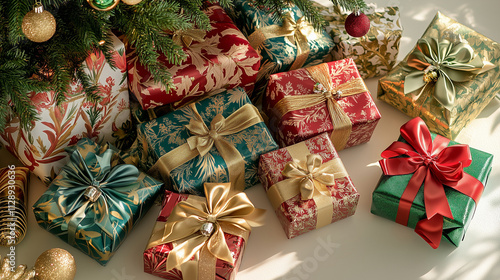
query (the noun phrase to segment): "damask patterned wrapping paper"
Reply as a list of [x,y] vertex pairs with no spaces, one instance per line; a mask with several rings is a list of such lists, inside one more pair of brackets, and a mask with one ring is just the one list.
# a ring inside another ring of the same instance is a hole
[[[143,254],[144,258],[144,271],[159,277],[172,280],[189,280],[184,278],[182,272],[177,268],[167,271],[166,268],[166,260],[169,253],[173,248],[172,242],[167,244],[159,245],[145,250]],[[241,237],[225,233],[224,235],[226,240],[227,245],[235,261],[234,264],[218,259],[216,263],[216,280],[225,280],[234,279],[236,275],[242,260],[242,256],[245,248],[245,240]],[[202,198],[191,195],[174,193],[175,192],[166,191],[165,197],[162,208],[154,228],[163,226],[161,222],[166,222],[173,209],[180,201],[185,201],[188,197],[195,198]]]
[[64,150],[68,146],[75,144],[80,139],[88,137],[98,142],[109,142],[119,147],[127,145],[131,140],[127,133],[132,129],[131,124],[129,104],[129,96],[126,78],[126,61],[123,43],[112,35],[115,50],[112,55],[116,68],[112,69],[102,53],[93,53],[84,61],[87,67],[86,71],[90,76],[92,82],[99,85],[102,100],[96,104],[86,101],[86,95],[82,90],[82,86],[79,82],[73,83],[69,86],[66,95],[67,100],[60,106],[56,106],[55,92],[48,92],[30,93],[30,97],[39,115],[39,120],[34,120],[32,130],[21,129],[18,117],[12,118],[7,124],[4,133],[0,135],[0,142],[15,156],[38,177],[48,185],[56,176],[60,170],[69,160]]
[[[454,219],[444,217],[442,239],[447,240],[457,247],[463,239],[470,222],[474,215],[477,206],[473,199],[445,185],[444,190],[451,211]],[[410,180],[413,174],[391,176],[387,175],[382,175],[372,195],[371,213],[394,221],[398,212],[398,208],[402,195]],[[480,181],[485,186],[491,170],[493,161],[493,155],[470,147],[470,151],[472,158],[472,163],[470,166],[463,168],[463,171]],[[424,191],[425,187],[420,187],[411,207],[407,226],[411,228],[415,228],[418,222],[426,217],[426,210],[424,200]],[[454,141],[450,141],[448,147],[460,144]],[[397,141],[407,143],[401,136]],[[431,133],[432,139],[435,139],[436,134]]]
[[373,3],[367,4],[367,8],[362,11],[370,19],[370,28],[367,34],[361,37],[354,37],[349,35],[345,29],[345,21],[350,12],[342,11],[338,6],[334,6],[331,1],[327,1],[329,5],[325,6],[319,5],[321,14],[328,23],[325,30],[332,36],[335,45],[330,54],[324,61],[331,61],[340,60],[346,58],[352,58],[356,64],[362,78],[368,78],[382,76],[392,69],[396,62],[399,50],[399,45],[402,34],[402,29],[398,7],[383,7],[379,8]]
[[494,68],[476,76],[473,80],[462,82],[454,82],[455,99],[452,109],[447,109],[437,101],[431,93],[435,90],[435,86],[430,84],[425,92],[421,94],[419,98],[415,100],[412,94],[405,94],[405,77],[410,73],[407,61],[413,51],[408,54],[403,60],[384,77],[379,80],[378,91],[378,98],[386,102],[411,117],[421,117],[432,132],[442,135],[453,140],[465,126],[475,119],[500,90],[500,71],[498,66],[500,62],[500,45],[490,39],[438,12],[423,35],[421,39],[446,39],[453,42],[467,41],[477,55],[483,60],[493,64]]
[[[271,75],[264,101],[263,109],[269,118],[269,127],[280,147],[285,147],[302,141],[324,132],[331,133],[335,129],[328,108],[326,100],[316,105],[307,108],[289,111],[287,104],[287,113],[283,114],[277,111],[277,104],[282,103],[284,99],[294,96],[306,96],[316,94],[315,89],[316,81],[306,68],[296,70]],[[381,116],[370,94],[363,81],[361,82],[365,88],[357,94],[343,97],[335,101],[345,113],[352,124],[352,129],[344,148],[354,146],[369,141]],[[361,79],[358,71],[352,59],[346,59],[325,64],[329,72],[324,74],[331,77],[333,87],[339,87],[356,79]],[[334,138],[336,134],[332,133]]]
[[[307,39],[306,45],[309,51],[305,60],[302,65],[294,65],[298,55],[300,42],[295,36],[280,36],[267,39],[259,46],[254,46],[260,55],[261,61],[260,69],[257,78],[256,87],[251,100],[257,100],[263,96],[267,83],[270,74],[289,71],[292,66],[305,67],[322,63],[324,58],[330,51],[334,44],[331,38],[324,30],[320,32],[313,31],[307,34],[311,29],[304,19],[301,11],[296,6],[292,6],[283,11],[283,14],[288,14],[299,27],[296,33],[304,34]],[[282,26],[284,22],[276,22],[268,12],[266,7],[258,7],[253,0],[236,0],[230,14],[244,35],[248,37],[251,45],[255,44],[251,39],[253,33],[266,27],[274,25],[278,26]]]
[[[180,32],[174,35],[179,37],[184,51],[187,55],[187,59],[179,65],[170,64],[162,53],[158,59],[164,64],[172,76],[174,87],[168,94],[164,86],[153,81],[152,74],[139,62],[134,49],[129,49],[127,55],[129,86],[131,91],[137,98],[144,110],[168,104],[179,106],[208,94],[215,94],[239,86],[250,94],[253,89],[260,63],[259,55],[250,45],[245,37],[238,29],[233,22],[218,4],[210,4],[205,11],[210,20],[211,30],[198,36],[193,35],[202,31],[197,29],[194,34],[188,33],[193,31]],[[193,39],[188,46],[183,40],[189,38]]]
[[[295,160],[304,161],[307,155],[316,154],[321,156],[324,164],[328,162],[335,161],[340,162],[334,171],[335,175],[335,184],[326,186],[329,192],[328,202],[322,206],[331,212],[327,218],[327,223],[332,223],[350,216],[354,214],[359,200],[359,195],[345,169],[331,141],[326,133],[317,136],[300,143],[265,154],[260,157],[259,168],[259,178],[270,199],[270,190],[272,186],[287,179],[282,173],[287,163]],[[318,213],[326,210],[318,207],[314,199],[301,200],[301,194],[297,194],[283,202],[275,208],[275,212],[288,238],[292,238],[318,228]],[[292,184],[287,184],[287,187],[292,187]]]
[[[265,124],[259,120],[259,122],[243,130],[230,135],[219,136],[237,150],[243,161],[234,162],[229,165],[215,146],[211,147],[207,154],[194,157],[173,170],[168,174],[157,169],[150,173],[159,178],[163,178],[167,185],[176,192],[203,195],[203,182],[234,182],[229,179],[231,175],[231,168],[237,164],[244,164],[244,171],[240,174],[232,174],[244,177],[244,186],[240,185],[239,188],[248,187],[258,184],[257,169],[258,159],[261,154],[277,149],[277,146]],[[186,127],[193,120],[197,118],[193,110],[193,106],[203,120],[207,128],[212,128],[211,124],[219,114],[226,119],[235,114],[236,111],[244,107],[249,109],[253,107],[245,91],[241,88],[234,88],[218,95],[207,98],[148,122],[143,123],[138,126],[138,141],[135,150],[144,170],[149,170],[153,167],[162,164],[156,164],[160,158],[167,159],[173,157],[168,153],[179,148],[187,143],[194,134]],[[252,118],[261,119],[260,115],[255,109]],[[238,158],[233,155],[230,159]]]
[[127,236],[151,207],[162,188],[163,183],[138,170],[135,166],[123,163],[120,153],[115,147],[106,145],[100,146],[89,139],[82,139],[74,146],[66,149],[71,156],[71,161],[52,182],[48,189],[33,206],[34,215],[40,226],[91,257],[104,266],[116,252]]

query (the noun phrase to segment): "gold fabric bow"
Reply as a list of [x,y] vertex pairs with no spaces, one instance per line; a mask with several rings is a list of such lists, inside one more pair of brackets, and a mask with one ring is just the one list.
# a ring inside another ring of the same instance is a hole
[[322,159],[320,155],[315,154],[311,154],[306,156],[306,162],[296,160],[296,159],[286,165],[282,172],[283,175],[291,179],[290,184],[298,184],[300,187],[301,199],[304,200],[312,199],[315,191],[316,190],[323,195],[330,196],[330,192],[326,186],[335,185],[335,178],[334,174],[327,165],[322,165]]
[[252,47],[260,53],[263,43],[265,40],[278,37],[287,37],[291,43],[296,45],[297,49],[297,53],[296,58],[289,70],[293,70],[301,68],[304,64],[310,52],[308,41],[313,41],[317,39],[317,35],[312,24],[307,21],[303,16],[299,20],[295,21],[289,12],[284,18],[281,26],[277,25],[271,25],[258,29],[251,34],[248,39]]
[[330,224],[333,216],[332,196],[330,190],[326,187],[335,185],[335,179],[343,178],[348,176],[342,163],[338,157],[323,164],[321,156],[316,154],[309,154],[308,148],[302,142],[286,148],[289,149],[295,148],[306,153],[306,161],[300,161],[296,159],[286,165],[281,173],[288,178],[273,185],[268,189],[267,194],[274,209],[278,209],[282,203],[300,194],[302,200],[306,200],[313,199],[317,208],[317,215],[316,228]]
[[[185,266],[198,272],[189,271],[190,275],[196,274],[198,279],[215,279],[215,261],[220,259],[233,264],[234,260],[224,237],[224,233],[240,236],[247,241],[248,235],[252,227],[263,225],[262,221],[265,210],[255,208],[244,192],[232,192],[230,183],[205,183],[206,200],[200,196],[194,201],[181,201],[175,206],[166,222],[160,224],[153,233],[149,243],[147,249],[160,245],[175,242],[173,248],[167,256],[166,271],[176,268],[180,269],[184,275],[183,265],[187,263],[199,253],[204,257],[196,259],[198,266]],[[212,232],[203,231],[205,224],[211,224]]]
[[356,78],[336,86],[333,85],[331,71],[328,63],[324,63],[316,66],[306,68],[310,75],[322,87],[314,90],[314,94],[286,96],[277,103],[273,109],[277,113],[280,120],[286,113],[315,106],[326,102],[327,107],[334,129],[330,137],[337,151],[343,150],[349,139],[352,129],[352,123],[350,119],[338,103],[337,100],[345,97],[369,91],[361,78]]
[[206,41],[203,39],[206,35],[206,31],[199,29],[189,29],[187,30],[176,30],[173,35],[172,38],[175,44],[180,45],[178,46],[190,47],[193,41],[202,42]]
[[245,186],[245,161],[237,149],[229,141],[225,140],[223,136],[235,134],[252,126],[263,121],[257,109],[252,104],[247,104],[243,106],[226,118],[219,114],[214,117],[210,123],[210,130],[206,125],[202,118],[199,114],[194,103],[189,105],[193,111],[194,117],[186,127],[192,136],[188,138],[186,143],[178,147],[163,155],[155,164],[151,169],[152,172],[157,171],[163,175],[168,175],[171,171],[192,159],[198,156],[204,157],[214,145],[224,160],[228,169],[229,179],[237,190],[244,190]]

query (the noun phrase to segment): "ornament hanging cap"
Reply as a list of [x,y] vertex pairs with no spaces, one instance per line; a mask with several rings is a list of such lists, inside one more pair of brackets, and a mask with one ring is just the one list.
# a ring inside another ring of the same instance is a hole
[[43,12],[44,10],[44,8],[41,2],[40,1],[36,1],[34,5],[34,9],[35,13],[38,13],[39,14]]

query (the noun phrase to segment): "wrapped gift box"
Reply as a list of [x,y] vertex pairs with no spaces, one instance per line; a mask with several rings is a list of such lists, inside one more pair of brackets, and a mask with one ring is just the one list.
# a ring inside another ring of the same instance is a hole
[[174,34],[174,42],[178,37],[178,43],[183,45],[183,50],[187,55],[187,59],[179,65],[173,65],[162,53],[158,59],[166,66],[172,76],[174,87],[168,93],[162,84],[154,82],[152,75],[138,60],[134,49],[130,49],[127,54],[129,87],[144,109],[148,109],[172,103],[177,106],[204,95],[216,93],[239,86],[249,93],[253,90],[256,77],[260,64],[260,60],[258,54],[250,45],[245,37],[238,29],[224,11],[218,4],[210,4],[205,11],[210,20],[211,30],[205,33],[198,29],[178,32]]
[[[411,117],[419,116],[425,121],[431,131],[453,140],[465,126],[478,116],[485,107],[495,96],[500,91],[499,75],[500,45],[488,38],[438,12],[413,51],[408,54],[403,60],[384,77],[379,80],[378,93],[378,98],[393,106]],[[442,53],[442,57],[435,55],[438,47]],[[461,69],[469,69],[466,71],[456,71]],[[467,57],[475,59],[469,61]],[[438,61],[446,61],[444,64]]]
[[400,22],[399,7],[385,7],[379,8],[373,3],[367,4],[367,8],[363,9],[363,13],[370,19],[370,28],[367,34],[361,37],[354,37],[349,35],[345,28],[345,21],[347,17],[351,12],[344,11],[330,1],[327,1],[328,6],[320,6],[320,12],[328,23],[326,29],[333,39],[335,45],[330,54],[324,61],[334,61],[348,58],[352,58],[357,66],[362,78],[368,78],[382,76],[392,69],[396,62],[399,50],[399,45],[402,34],[402,28]]
[[[354,214],[359,200],[359,195],[343,165],[326,132],[306,141],[262,155],[259,164],[259,177],[266,191],[277,216],[288,238],[294,237],[345,218]],[[309,181],[314,190],[307,193],[307,189],[302,184]],[[307,180],[306,176],[313,174],[314,180]],[[294,166],[289,165],[295,162]],[[327,178],[323,178],[326,174]]]
[[[265,90],[268,78],[270,74],[278,73],[319,64],[323,62],[324,58],[331,50],[334,44],[331,38],[324,30],[320,32],[314,31],[311,25],[306,21],[298,7],[294,6],[290,6],[282,12],[286,15],[285,22],[274,21],[272,15],[265,11],[266,7],[258,7],[253,0],[236,0],[231,14],[240,29],[249,40],[250,44],[257,50],[261,58],[261,66],[257,77],[256,88],[252,100],[257,99],[262,96]],[[299,29],[294,36],[293,31],[288,30],[283,26],[291,26]]]
[[144,170],[148,170],[155,178],[162,178],[175,192],[203,195],[203,182],[231,182],[240,190],[258,184],[257,169],[258,159],[261,154],[268,152],[277,148],[277,144],[273,140],[257,109],[253,106],[244,90],[240,88],[235,88],[225,92],[189,105],[148,122],[143,123],[138,126],[138,144],[135,150]]
[[91,257],[102,265],[107,263],[128,235],[153,204],[163,185],[164,184],[141,172],[134,165],[124,164],[116,148],[106,145],[100,146],[88,139],[82,139],[76,145],[66,149],[70,155],[70,161],[53,181],[47,190],[33,206],[35,217],[40,226]]
[[[170,225],[171,219],[175,218],[175,214],[180,212],[187,216],[191,217],[192,213],[188,215],[181,211],[180,204],[189,203],[193,208],[200,209],[207,209],[207,199],[202,197],[184,194],[177,194],[166,190],[166,195],[164,200],[162,209],[157,220],[144,254],[144,271],[153,275],[167,279],[175,280],[190,279],[198,279],[197,275],[200,267],[203,271],[205,279],[211,279],[224,280],[235,279],[236,274],[241,263],[242,257],[250,232],[249,228],[246,230],[240,227],[235,231],[233,226],[228,223],[230,216],[234,212],[226,209],[225,222],[218,222],[223,233],[224,242],[223,246],[227,247],[234,261],[230,262],[209,253],[205,245],[192,257],[185,262],[171,269],[168,265],[170,254],[175,254],[174,248],[181,245],[181,241],[175,243],[169,241],[173,237],[165,235],[167,228],[173,228],[172,234],[180,236],[189,235],[198,239],[202,238],[200,231],[192,235],[184,225],[185,233],[181,233],[175,232],[175,228],[181,228],[181,225]],[[236,203],[230,204],[241,209],[247,209],[251,203],[247,200],[248,204]],[[196,211],[196,217],[202,221],[206,218],[198,215],[202,214],[206,210]],[[215,227],[211,235],[204,237],[207,239],[214,239]],[[242,220],[246,218],[247,213],[238,216],[238,220]],[[182,241],[192,242],[193,241],[185,238]],[[223,184],[229,189],[231,184]],[[187,221],[183,217],[180,222]],[[222,199],[227,198],[223,194]],[[218,207],[208,208],[210,210]],[[206,197],[210,197],[209,192]],[[222,203],[220,205],[228,206]],[[261,211],[254,208],[254,210]]]
[[281,148],[297,143],[324,132],[330,132],[336,151],[369,141],[374,130],[381,116],[352,59],[346,59],[297,70],[271,75],[264,103],[264,111],[269,118],[269,126]]
[[98,142],[109,142],[119,147],[126,146],[130,139],[126,132],[131,127],[129,103],[129,96],[125,74],[126,70],[126,64],[123,44],[116,36],[112,35],[115,50],[112,55],[116,68],[112,69],[102,53],[93,53],[85,61],[87,68],[85,72],[91,76],[91,81],[99,85],[102,100],[96,104],[86,101],[86,96],[79,82],[72,83],[65,94],[67,99],[61,106],[56,106],[55,92],[48,92],[30,93],[30,97],[37,111],[40,120],[35,120],[31,129],[27,130],[20,127],[18,117],[13,118],[7,123],[4,133],[0,136],[0,140],[6,148],[37,176],[47,184],[58,174],[60,170],[69,160],[64,150],[67,146],[75,144],[79,139],[88,137]]
[[[423,121],[419,118],[415,118],[401,128],[401,137],[382,153],[381,165],[384,172],[372,196],[371,213],[392,220],[412,228],[432,246],[437,249],[442,238],[448,240],[457,247],[460,243],[474,214],[477,203],[481,195],[491,170],[493,158],[491,154],[474,149],[429,132]],[[433,215],[432,208],[451,209],[450,217],[437,213],[435,218],[441,217],[441,221],[436,221],[435,235],[431,235],[422,230],[427,222],[427,217]],[[459,179],[457,183],[446,176],[455,176]],[[429,166],[430,173],[425,174],[427,168],[419,170],[424,166]],[[434,201],[425,199],[430,198],[434,195]],[[461,167],[466,174],[461,175]],[[436,206],[436,200],[441,204]],[[443,173],[437,172],[443,169]]]

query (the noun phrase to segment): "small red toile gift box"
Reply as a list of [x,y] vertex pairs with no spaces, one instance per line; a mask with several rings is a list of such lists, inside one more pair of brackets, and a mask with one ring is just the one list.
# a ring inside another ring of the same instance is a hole
[[237,192],[231,189],[231,183],[205,183],[205,197],[183,194],[179,194],[167,191],[163,206],[152,233],[144,254],[144,271],[151,274],[167,279],[208,280],[225,280],[234,279],[240,265],[245,246],[251,230],[251,226],[260,226],[265,210],[255,208],[244,192]]
[[139,63],[135,50],[129,49],[127,53],[129,88],[137,98],[144,110],[173,103],[175,107],[180,106],[192,100],[208,94],[212,95],[224,90],[231,89],[238,86],[243,88],[248,93],[252,92],[260,65],[260,57],[222,8],[217,4],[210,4],[204,12],[208,15],[210,20],[211,30],[206,32],[199,29],[187,30],[179,30],[174,33],[172,39],[182,47],[188,58],[180,65],[173,65],[162,53],[158,59],[163,63],[171,74],[174,87],[170,92],[166,92],[165,87],[158,83],[154,82],[152,74]]
[[288,146],[305,140],[324,132],[330,133],[332,141],[337,151],[369,141],[381,116],[352,59],[345,59],[310,67],[271,75],[267,90],[263,107],[265,112],[269,118],[269,128],[274,134],[278,144],[282,147]]
[[359,200],[359,195],[343,165],[327,133],[323,133],[306,141],[261,155],[259,165],[259,177],[265,190],[288,238],[294,237],[350,216],[354,214]]

